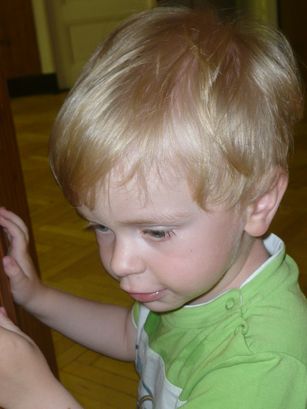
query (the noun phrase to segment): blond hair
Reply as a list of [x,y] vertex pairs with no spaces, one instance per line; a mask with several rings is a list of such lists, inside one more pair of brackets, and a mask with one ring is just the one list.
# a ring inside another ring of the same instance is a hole
[[268,27],[238,19],[222,21],[212,10],[198,11],[182,8],[167,8],[163,7],[144,12],[129,19],[110,35],[95,52],[65,102],[56,120],[50,140],[50,162],[55,176],[70,201],[75,205],[84,204],[93,207],[97,187],[103,184],[114,167],[123,165],[123,183],[136,175],[146,184],[146,177],[153,168],[160,173],[171,171],[186,177],[190,184],[194,198],[203,207],[209,202],[231,205],[254,199],[265,192],[274,182],[277,167],[287,172],[287,158],[294,125],[302,113],[302,97],[296,66],[290,46],[282,34]]

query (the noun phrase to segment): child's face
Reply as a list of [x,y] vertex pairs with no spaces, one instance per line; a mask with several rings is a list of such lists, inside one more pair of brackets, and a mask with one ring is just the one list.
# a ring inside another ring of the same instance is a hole
[[120,287],[135,299],[145,304],[153,311],[169,311],[190,303],[199,303],[210,299],[229,288],[239,285],[246,277],[246,268],[249,251],[250,238],[244,230],[244,217],[233,210],[223,210],[215,207],[209,212],[204,210],[193,200],[189,187],[183,178],[169,176],[164,184],[159,177],[149,179],[147,196],[142,195],[140,188],[134,180],[120,187],[113,176],[107,196],[102,189],[96,200],[96,206],[93,211],[84,206],[79,208],[80,213],[92,224],[95,230],[101,259],[104,266],[110,275],[120,282]]

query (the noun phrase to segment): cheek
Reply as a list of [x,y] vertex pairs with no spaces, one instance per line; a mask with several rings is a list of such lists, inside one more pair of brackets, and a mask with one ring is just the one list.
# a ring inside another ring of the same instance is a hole
[[177,252],[167,259],[164,264],[165,280],[173,282],[175,286],[182,287],[184,286],[187,290],[192,289],[197,289],[197,286],[205,284],[209,287],[222,277],[231,265],[234,254],[237,249],[237,240],[234,240],[232,232],[227,232],[222,239],[221,234],[214,234],[209,237],[201,237],[199,240],[193,239],[193,246],[182,246],[177,248]]
[[186,246],[181,246],[177,245],[176,250],[170,248],[168,252],[163,252],[147,259],[149,268],[159,281],[175,289],[182,290],[182,288],[190,288],[194,285],[195,273],[200,275],[203,271],[204,262],[199,259],[199,251],[193,247],[193,249]]
[[103,240],[97,233],[96,235],[96,241],[98,249],[100,260],[104,268],[108,271],[109,271],[109,267],[111,259],[112,253],[112,249],[110,243],[109,243],[105,240]]

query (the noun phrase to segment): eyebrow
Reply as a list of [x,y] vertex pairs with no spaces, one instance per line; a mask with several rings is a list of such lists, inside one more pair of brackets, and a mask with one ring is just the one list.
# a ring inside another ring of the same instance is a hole
[[[192,215],[188,212],[178,212],[176,213],[154,214],[150,214],[146,217],[142,218],[123,220],[119,220],[119,223],[123,225],[140,225],[138,226],[145,225],[164,225],[162,224],[174,225],[185,222],[191,219]],[[95,224],[99,224],[99,222],[89,221],[86,216],[78,209],[75,209],[78,216],[82,218],[83,220],[88,221]]]
[[186,221],[191,218],[191,214],[190,214],[186,212],[179,212],[181,213],[163,214],[159,214],[161,215],[156,214],[150,215],[143,218],[120,221],[121,224],[126,225],[156,225],[171,224],[169,225],[181,223],[184,221]]

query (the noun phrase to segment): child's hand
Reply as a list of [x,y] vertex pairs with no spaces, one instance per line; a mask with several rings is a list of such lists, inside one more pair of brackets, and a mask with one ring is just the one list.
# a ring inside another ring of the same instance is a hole
[[28,304],[35,302],[35,296],[39,294],[43,287],[39,279],[28,251],[28,244],[29,240],[28,229],[22,220],[15,214],[3,208],[0,208],[0,226],[2,226],[8,238],[10,246],[8,255],[4,257],[2,261],[5,272],[9,278],[12,294],[15,302],[29,309],[30,305]]
[[57,382],[50,371],[46,361],[39,349],[31,339],[17,328],[8,318],[4,309],[1,306],[0,311],[0,406],[9,409],[13,409],[22,407],[22,401],[28,408],[27,399],[33,399],[33,404],[38,395],[43,396],[43,389],[50,387],[52,385],[56,385]]
[[74,409],[82,409],[81,407],[62,386],[52,374],[44,357],[39,349],[33,341],[9,320],[4,309],[0,306],[0,406],[6,409],[65,409],[69,408]]

